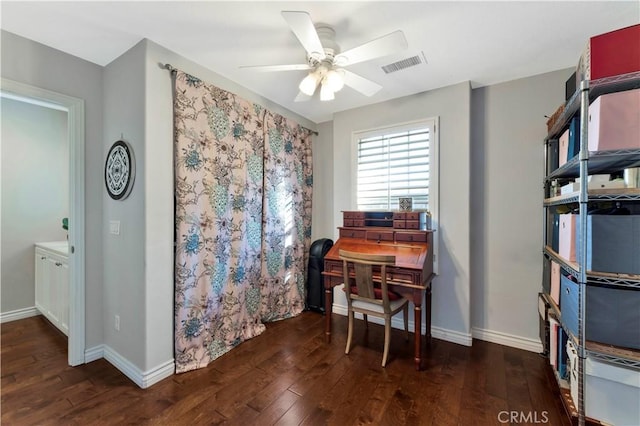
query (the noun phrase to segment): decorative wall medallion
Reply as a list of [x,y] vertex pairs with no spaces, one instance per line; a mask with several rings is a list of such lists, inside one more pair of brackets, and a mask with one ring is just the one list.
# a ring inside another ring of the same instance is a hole
[[107,191],[111,198],[117,200],[123,200],[129,195],[133,186],[135,177],[135,160],[132,149],[128,143],[120,140],[112,145],[107,155],[105,166],[105,182]]
[[399,198],[399,207],[400,211],[412,211],[412,199],[411,197],[401,198],[403,197]]

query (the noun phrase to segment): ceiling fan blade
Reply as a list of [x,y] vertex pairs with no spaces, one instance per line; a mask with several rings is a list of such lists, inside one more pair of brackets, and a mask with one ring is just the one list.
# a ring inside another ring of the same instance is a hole
[[370,41],[359,46],[348,50],[337,55],[335,59],[335,63],[340,66],[346,66],[395,53],[405,49],[408,47],[404,34],[400,29],[394,32]]
[[288,65],[269,65],[247,66],[240,66],[240,68],[244,68],[249,69],[256,71],[263,72],[284,71],[307,70],[311,69],[310,65],[304,64],[292,64]]
[[300,91],[294,100],[294,102],[304,102],[309,101],[312,97],[313,96],[309,96],[301,92]]
[[306,12],[298,11],[281,11],[282,15],[289,25],[291,29],[309,55],[321,60],[325,58],[324,50],[310,15]]
[[382,87],[382,86],[372,81],[362,77],[354,73],[344,69],[344,81],[345,85],[349,86],[359,92],[367,96],[372,96],[378,92]]

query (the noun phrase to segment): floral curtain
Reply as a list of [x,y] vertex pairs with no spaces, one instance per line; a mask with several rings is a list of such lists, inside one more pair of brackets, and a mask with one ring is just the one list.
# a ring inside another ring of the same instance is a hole
[[304,309],[306,269],[311,229],[312,158],[310,131],[282,116],[178,70],[175,76],[175,186],[176,220],[175,291],[175,345],[176,371],[180,373],[202,367],[240,343],[264,332],[264,323],[298,315]]

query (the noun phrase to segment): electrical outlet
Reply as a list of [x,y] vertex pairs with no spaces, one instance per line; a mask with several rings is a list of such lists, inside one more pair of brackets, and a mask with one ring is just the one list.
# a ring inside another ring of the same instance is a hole
[[116,331],[120,331],[120,319],[119,315],[115,315],[114,322],[114,327]]
[[109,223],[109,228],[110,234],[117,235],[121,234],[120,233],[120,221],[116,220],[111,220]]

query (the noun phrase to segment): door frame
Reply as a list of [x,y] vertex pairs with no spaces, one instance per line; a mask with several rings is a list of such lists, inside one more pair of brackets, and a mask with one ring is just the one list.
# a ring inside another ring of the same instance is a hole
[[69,323],[68,346],[68,362],[71,367],[85,363],[85,169],[84,165],[85,155],[85,111],[84,100],[8,79],[1,78],[1,91],[9,95],[13,95],[16,99],[51,108],[67,110],[69,165],[69,227],[68,231],[69,249]]

